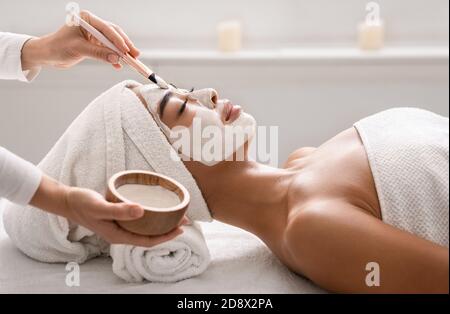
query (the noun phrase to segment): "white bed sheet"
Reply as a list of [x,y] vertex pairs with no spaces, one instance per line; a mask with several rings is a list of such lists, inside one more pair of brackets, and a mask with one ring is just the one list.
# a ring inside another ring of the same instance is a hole
[[172,284],[151,283],[129,284],[114,275],[111,269],[111,260],[105,257],[92,260],[80,266],[80,287],[68,287],[65,283],[67,272],[64,264],[51,264],[41,263],[31,259],[22,254],[11,242],[4,231],[2,220],[2,203],[0,199],[0,293],[208,293],[229,293],[233,294],[250,293],[321,293],[325,292],[309,281],[289,271],[265,246],[260,240],[251,234],[237,228],[217,222],[202,225],[206,239],[212,255],[212,262],[209,268],[200,276]]

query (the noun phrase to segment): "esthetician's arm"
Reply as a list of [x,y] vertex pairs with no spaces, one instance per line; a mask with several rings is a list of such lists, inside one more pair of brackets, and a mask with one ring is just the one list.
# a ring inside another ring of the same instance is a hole
[[[90,58],[106,62],[111,64],[117,68],[121,68],[119,61],[119,56],[113,51],[101,45],[84,30],[77,26],[73,26],[63,25],[57,32],[38,38],[33,38],[26,42],[22,51],[22,69],[26,71],[43,66],[52,66],[62,68],[68,68],[79,63],[86,58]],[[123,53],[129,53],[136,58],[140,53],[133,43],[120,27],[103,20],[87,11],[82,11],[79,16],[93,26],[102,33]]]
[[131,204],[115,204],[107,202],[101,195],[91,190],[65,186],[44,175],[37,167],[6,150],[0,146],[0,196],[20,205],[30,204],[51,213],[65,217],[76,224],[81,225],[91,230],[111,243],[119,243],[150,247],[172,239],[180,234],[182,230],[178,228],[165,235],[157,237],[148,237],[132,234],[120,228],[114,221],[119,220],[131,220],[143,216],[143,210],[140,206]]
[[[137,205],[108,203],[100,194],[90,190],[71,187],[58,183],[42,173],[38,168],[0,146],[0,198],[5,198],[13,202],[24,205],[29,204],[54,214],[66,217],[73,222],[86,227],[111,243],[122,243],[150,247],[169,240],[183,232],[179,227],[168,234],[157,237],[146,237],[133,234],[122,229],[113,221],[135,219],[143,215],[143,209]],[[70,27],[65,25],[55,33],[39,38],[8,33],[0,33],[0,79],[14,79],[24,81],[31,81],[39,72],[42,66],[51,66],[67,68],[72,66],[87,58],[92,58],[108,62],[119,68],[117,55],[109,49],[98,45],[93,41],[78,27]],[[87,12],[82,12],[80,16],[99,30],[124,52],[129,52],[134,56],[138,56],[138,51],[122,30],[117,26],[110,24]]]
[[[111,50],[100,45],[83,30],[80,27],[64,25],[56,32],[40,37],[0,32],[0,79],[12,79],[27,82],[35,78],[43,66],[52,66],[60,68],[68,68],[77,64],[87,58],[103,61],[111,64],[116,68],[120,68],[119,59],[118,55]],[[103,20],[86,11],[82,11],[79,15],[89,23],[99,30],[115,44],[123,53],[128,52],[133,56],[138,56],[139,52],[132,42],[123,31],[120,27]]]
[[132,220],[143,216],[143,210],[139,205],[127,204],[116,204],[107,202],[101,195],[96,192],[91,190],[71,187],[66,186],[59,183],[46,176],[43,176],[38,189],[32,198],[30,204],[38,208],[42,208],[51,213],[68,218],[72,222],[86,227],[111,243],[122,243],[140,246],[150,247],[172,239],[182,233],[182,229],[178,228],[171,232],[165,235],[157,237],[148,237],[136,235],[126,231],[117,225],[113,220]]

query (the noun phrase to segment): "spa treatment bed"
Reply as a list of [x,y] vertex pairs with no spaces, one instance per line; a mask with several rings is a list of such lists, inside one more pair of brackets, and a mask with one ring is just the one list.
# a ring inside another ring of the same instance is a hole
[[[234,293],[323,293],[324,291],[305,279],[289,271],[264,245],[260,240],[251,234],[231,226],[216,222],[202,224],[206,240],[211,253],[212,261],[208,269],[201,275],[193,278],[172,284],[151,283],[147,282],[136,284],[127,283],[113,273],[111,267],[112,262],[110,258],[104,257],[96,258],[80,265],[80,287],[68,287],[65,283],[67,272],[64,264],[50,264],[38,262],[22,254],[12,243],[4,231],[2,219],[0,215],[0,293]],[[0,213],[4,204],[0,200]]]

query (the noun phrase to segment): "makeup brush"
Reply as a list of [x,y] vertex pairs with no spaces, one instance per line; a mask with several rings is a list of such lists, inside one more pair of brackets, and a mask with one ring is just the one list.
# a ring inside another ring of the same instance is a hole
[[108,39],[100,32],[91,25],[81,18],[76,14],[72,13],[74,20],[84,29],[97,39],[101,43],[105,46],[114,51],[121,56],[122,60],[132,68],[145,77],[163,89],[168,89],[169,87],[167,83],[153,71],[140,61],[133,57],[129,54],[124,54]]

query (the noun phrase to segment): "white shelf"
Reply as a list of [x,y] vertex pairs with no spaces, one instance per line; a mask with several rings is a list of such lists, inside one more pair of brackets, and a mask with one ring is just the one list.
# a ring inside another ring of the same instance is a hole
[[143,50],[141,58],[150,63],[159,65],[208,64],[220,65],[241,64],[260,64],[293,65],[298,64],[302,65],[315,64],[353,64],[357,65],[384,64],[433,64],[448,65],[449,59],[449,47],[399,47],[395,48],[386,48],[379,51],[363,51],[356,48],[292,48],[273,50],[245,50],[235,53],[224,53],[212,50]]

